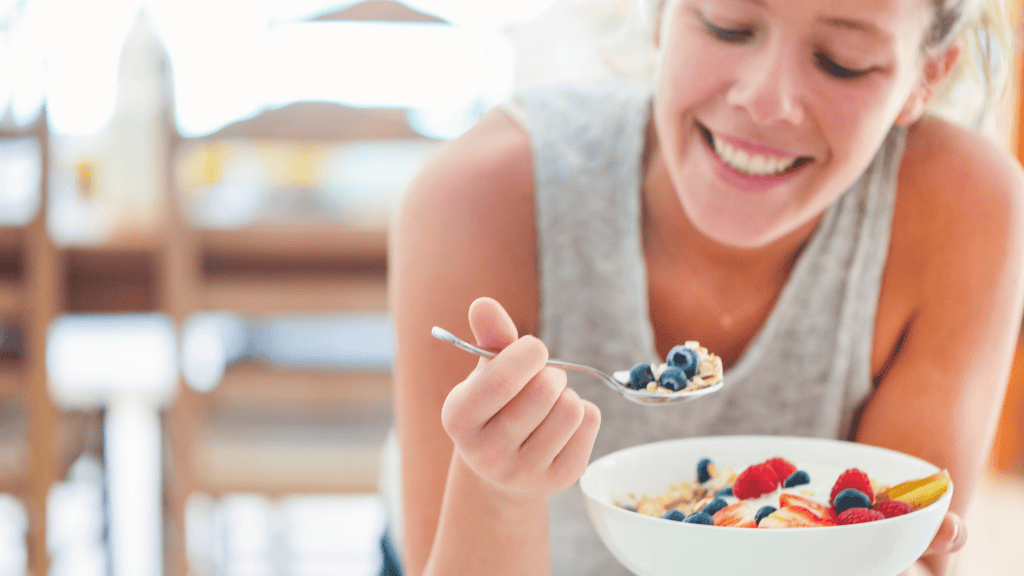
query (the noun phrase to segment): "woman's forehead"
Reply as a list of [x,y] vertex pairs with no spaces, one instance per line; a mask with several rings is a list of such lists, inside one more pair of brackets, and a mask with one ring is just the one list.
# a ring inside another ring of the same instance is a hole
[[[659,3],[661,17],[693,4],[698,8],[751,8],[778,15],[796,15],[809,21],[848,30],[861,31],[882,37],[920,36],[931,20],[936,0],[646,0]],[[663,21],[670,18],[658,18]]]
[[747,5],[770,11],[778,11],[790,9],[823,14],[860,14],[864,17],[874,17],[880,19],[899,19],[905,16],[916,17],[923,12],[927,13],[935,8],[935,0],[646,0],[649,4],[653,3],[656,11],[663,11],[682,4],[695,3],[699,5],[733,5],[740,6]]

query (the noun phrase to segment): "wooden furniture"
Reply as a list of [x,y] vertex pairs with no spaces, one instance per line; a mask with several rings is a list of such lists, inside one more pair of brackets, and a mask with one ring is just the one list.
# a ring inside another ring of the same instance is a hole
[[67,273],[68,253],[54,245],[46,229],[47,200],[46,196],[49,143],[45,109],[33,124],[16,132],[0,133],[0,138],[33,137],[39,142],[42,157],[40,184],[41,207],[30,223],[21,227],[0,226],[0,322],[7,326],[18,326],[22,340],[21,353],[12,352],[0,355],[0,410],[12,416],[14,425],[4,430],[3,447],[6,465],[0,468],[0,492],[16,495],[24,504],[29,522],[27,544],[29,573],[46,575],[49,565],[46,544],[46,506],[48,494],[53,483],[63,478],[72,462],[85,452],[100,455],[102,450],[102,416],[97,412],[63,412],[55,406],[48,393],[45,358],[47,330],[52,322],[78,294]]
[[[55,315],[59,291],[57,275],[57,254],[45,230],[45,199],[44,204],[30,224],[24,227],[0,228],[0,260],[3,270],[0,280],[0,320],[7,324],[20,326],[24,340],[24,355],[13,355],[0,361],[0,388],[5,408],[24,416],[26,427],[18,426],[18,434],[8,438],[9,449],[23,454],[24,469],[11,468],[0,481],[0,489],[20,497],[28,512],[29,528],[27,547],[29,571],[45,574],[48,564],[45,545],[46,523],[46,500],[50,485],[59,477],[56,431],[59,425],[59,414],[49,399],[46,389],[45,354],[45,334],[50,321]],[[38,140],[44,160],[49,149],[44,117],[25,130],[1,135],[5,137],[33,137]],[[42,171],[41,189],[46,189],[45,159]]]
[[[182,575],[188,572],[183,542],[185,509],[190,494],[199,492],[216,497],[235,492],[255,492],[273,497],[294,494],[375,492],[381,440],[375,436],[391,419],[390,369],[289,368],[250,360],[229,365],[219,384],[209,392],[197,392],[182,383],[177,399],[166,415],[166,436],[169,448],[166,509],[171,528],[168,534],[167,574]],[[182,326],[193,312],[228,311],[256,320],[280,315],[316,317],[347,313],[384,313],[386,309],[386,229],[342,224],[257,224],[237,230],[200,230],[189,225],[172,188],[168,192],[168,219],[159,250],[158,306]],[[324,142],[323,125],[337,126],[330,145],[350,137],[358,140],[413,137],[403,116],[386,111],[344,109],[317,104],[297,104],[230,126],[206,139],[215,141],[224,137],[311,143]],[[368,428],[374,431],[367,440],[358,440]],[[176,142],[172,150],[191,143]]]

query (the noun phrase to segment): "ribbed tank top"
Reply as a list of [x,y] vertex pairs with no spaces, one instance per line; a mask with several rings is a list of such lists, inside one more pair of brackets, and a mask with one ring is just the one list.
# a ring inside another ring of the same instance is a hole
[[[872,390],[870,365],[874,324],[882,273],[887,255],[898,171],[906,130],[893,128],[863,175],[829,208],[800,255],[769,317],[734,366],[725,372],[723,390],[702,400],[670,406],[645,407],[632,404],[585,375],[569,373],[571,387],[600,408],[603,420],[591,458],[634,445],[666,439],[710,435],[754,434],[849,438],[854,416]],[[539,334],[553,357],[577,361],[611,371],[658,359],[649,311],[645,261],[642,250],[640,190],[646,127],[650,110],[650,89],[620,82],[605,81],[583,85],[549,87],[525,92],[503,107],[528,133],[533,163],[540,294]],[[578,486],[556,495],[550,508],[554,574],[572,576],[628,574],[602,546],[587,518]]]

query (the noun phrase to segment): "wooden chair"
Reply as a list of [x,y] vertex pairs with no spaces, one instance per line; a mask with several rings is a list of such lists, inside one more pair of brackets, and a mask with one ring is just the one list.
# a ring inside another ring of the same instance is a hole
[[[255,492],[274,497],[292,494],[363,493],[376,491],[380,441],[344,439],[344,427],[377,426],[391,422],[390,369],[355,369],[287,368],[255,360],[230,364],[219,384],[209,392],[198,392],[184,385],[166,417],[169,458],[166,511],[174,529],[169,535],[168,574],[187,574],[184,540],[184,513],[190,494],[201,492],[215,497],[234,492]],[[340,224],[284,225],[259,224],[236,230],[201,230],[190,226],[172,196],[169,221],[161,248],[159,305],[181,324],[198,311],[228,311],[253,319],[282,314],[310,316],[386,312],[386,232],[382,227],[367,229]],[[348,139],[416,138],[400,112],[385,110],[354,110],[311,105],[318,122],[311,123],[299,104],[226,128],[206,140],[225,137],[320,142],[333,133],[332,143]],[[196,142],[178,141],[173,148],[180,149]],[[306,134],[295,128],[310,126]]]
[[0,491],[18,497],[25,505],[28,521],[27,555],[29,573],[46,575],[49,565],[46,543],[47,519],[47,497],[53,484],[64,477],[71,463],[85,452],[100,454],[102,419],[99,413],[69,413],[59,410],[52,401],[48,392],[45,352],[47,331],[51,323],[66,307],[68,292],[65,252],[54,245],[46,229],[47,201],[46,195],[49,147],[45,108],[33,124],[20,130],[0,132],[0,138],[35,138],[39,144],[41,156],[40,207],[33,219],[26,226],[0,226],[0,324],[20,327],[20,351],[0,354],[0,410],[16,416],[6,423],[0,449],[5,455],[5,466],[0,467]]

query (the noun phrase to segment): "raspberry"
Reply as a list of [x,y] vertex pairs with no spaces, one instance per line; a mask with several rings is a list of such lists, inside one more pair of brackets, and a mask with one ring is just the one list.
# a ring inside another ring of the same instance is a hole
[[885,518],[890,518],[906,514],[912,511],[912,507],[908,504],[904,502],[896,500],[886,500],[875,503],[873,509],[883,514]]
[[862,523],[885,519],[885,517],[882,513],[875,510],[864,508],[851,508],[838,515],[838,525],[846,525]]
[[780,457],[776,457],[768,460],[765,463],[773,469],[780,484],[784,482],[792,474],[797,470],[793,464]]
[[839,475],[832,489],[830,497],[830,502],[834,502],[837,495],[845,489],[855,489],[867,496],[869,502],[873,502],[874,495],[869,478],[864,472],[856,468],[850,468]]
[[751,498],[755,498],[774,491],[778,487],[779,482],[774,471],[769,465],[763,463],[750,466],[739,475],[734,483],[733,490],[735,497],[742,500]]

